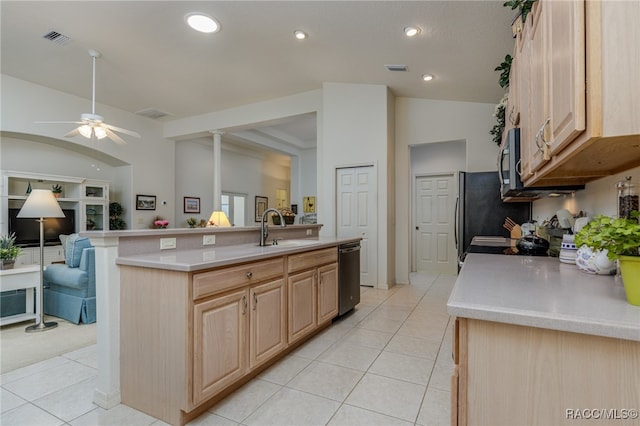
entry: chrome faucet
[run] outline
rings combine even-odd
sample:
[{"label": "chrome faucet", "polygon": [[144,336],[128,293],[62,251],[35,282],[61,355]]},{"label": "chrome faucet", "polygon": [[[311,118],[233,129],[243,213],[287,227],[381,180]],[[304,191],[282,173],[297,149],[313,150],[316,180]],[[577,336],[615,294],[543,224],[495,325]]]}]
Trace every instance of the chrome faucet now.
[{"label": "chrome faucet", "polygon": [[279,210],[273,208],[269,208],[263,212],[261,219],[261,226],[260,241],[259,246],[266,246],[266,240],[268,236],[268,225],[266,222],[266,217],[268,212],[274,212],[278,214],[280,218],[281,227],[285,228],[285,222],[283,217]]}]

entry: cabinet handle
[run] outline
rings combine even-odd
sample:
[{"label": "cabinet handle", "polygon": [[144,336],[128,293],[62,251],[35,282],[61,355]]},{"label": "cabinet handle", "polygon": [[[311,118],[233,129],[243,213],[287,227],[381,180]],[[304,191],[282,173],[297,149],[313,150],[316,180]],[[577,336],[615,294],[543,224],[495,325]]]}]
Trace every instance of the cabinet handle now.
[{"label": "cabinet handle", "polygon": [[246,314],[247,302],[246,296],[243,296],[242,301],[242,314],[244,315]]},{"label": "cabinet handle", "polygon": [[253,309],[254,311],[256,310],[258,301],[256,293],[254,291],[253,295],[254,303]]},{"label": "cabinet handle", "polygon": [[545,140],[544,135],[544,130],[546,126],[550,123],[550,117],[545,120],[540,130],[540,138],[543,144],[542,153],[543,151],[543,157],[545,161],[546,161],[550,160],[549,149],[550,145],[549,141]]},{"label": "cabinet handle", "polygon": [[521,177],[522,177],[522,164],[520,159],[519,159],[515,166],[515,170],[517,174]]},{"label": "cabinet handle", "polygon": [[251,277],[252,279],[252,275],[253,275],[251,271],[249,271],[246,273],[246,277],[250,279]]}]

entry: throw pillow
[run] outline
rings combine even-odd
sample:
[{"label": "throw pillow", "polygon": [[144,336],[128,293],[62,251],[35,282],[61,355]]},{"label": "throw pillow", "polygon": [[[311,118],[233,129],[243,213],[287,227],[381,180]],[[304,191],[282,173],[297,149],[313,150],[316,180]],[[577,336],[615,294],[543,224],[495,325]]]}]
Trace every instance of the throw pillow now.
[{"label": "throw pillow", "polygon": [[80,261],[83,249],[86,248],[92,247],[88,238],[86,237],[81,237],[77,234],[71,234],[67,239],[67,244],[65,256],[67,266],[71,268],[76,268],[80,265]]},{"label": "throw pillow", "polygon": [[70,235],[64,234],[60,234],[59,237],[62,247],[63,251],[63,255],[66,259],[66,250],[67,240],[69,236]]}]

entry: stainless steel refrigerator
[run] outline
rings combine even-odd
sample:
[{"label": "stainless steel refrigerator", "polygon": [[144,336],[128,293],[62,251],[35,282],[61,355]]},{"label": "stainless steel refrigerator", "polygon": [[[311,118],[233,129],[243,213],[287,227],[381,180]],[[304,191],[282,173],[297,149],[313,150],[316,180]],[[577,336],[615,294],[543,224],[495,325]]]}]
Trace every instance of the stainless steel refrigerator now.
[{"label": "stainless steel refrigerator", "polygon": [[501,198],[501,193],[499,177],[497,172],[459,172],[459,196],[456,203],[456,239],[458,258],[465,252],[474,236],[500,236],[509,237],[511,233],[502,226],[507,216],[519,224],[531,219],[531,211],[532,207],[530,202],[504,203]]}]

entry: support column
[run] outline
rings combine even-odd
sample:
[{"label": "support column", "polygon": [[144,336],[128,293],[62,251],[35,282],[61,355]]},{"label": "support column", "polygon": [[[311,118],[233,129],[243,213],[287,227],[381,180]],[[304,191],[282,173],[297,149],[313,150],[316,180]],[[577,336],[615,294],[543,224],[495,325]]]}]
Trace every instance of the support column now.
[{"label": "support column", "polygon": [[98,373],[93,402],[106,410],[120,404],[120,281],[119,268],[115,261],[118,255],[119,237],[91,237],[90,240],[95,249],[96,301],[97,307],[97,369]]},{"label": "support column", "polygon": [[213,135],[213,211],[220,211],[221,209],[221,137],[224,132],[217,130],[210,131]]}]

